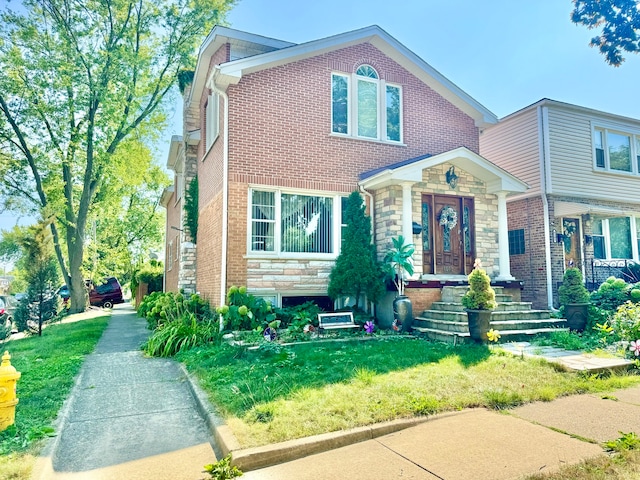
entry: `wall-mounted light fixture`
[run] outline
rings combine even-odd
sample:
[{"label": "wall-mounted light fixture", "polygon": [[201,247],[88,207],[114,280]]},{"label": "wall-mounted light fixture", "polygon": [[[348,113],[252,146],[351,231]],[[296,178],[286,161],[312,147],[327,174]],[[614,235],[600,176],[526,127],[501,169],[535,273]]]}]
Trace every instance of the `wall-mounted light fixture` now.
[{"label": "wall-mounted light fixture", "polygon": [[586,245],[590,245],[592,243],[593,239],[592,235],[586,235],[585,234],[584,239]]},{"label": "wall-mounted light fixture", "polygon": [[446,182],[449,184],[450,188],[455,189],[457,185],[459,177],[458,176],[455,172],[455,167],[453,166],[452,165],[446,173]]},{"label": "wall-mounted light fixture", "polygon": [[412,229],[413,235],[420,235],[422,232],[422,225],[421,225],[417,222],[413,221],[415,222],[412,222]]}]

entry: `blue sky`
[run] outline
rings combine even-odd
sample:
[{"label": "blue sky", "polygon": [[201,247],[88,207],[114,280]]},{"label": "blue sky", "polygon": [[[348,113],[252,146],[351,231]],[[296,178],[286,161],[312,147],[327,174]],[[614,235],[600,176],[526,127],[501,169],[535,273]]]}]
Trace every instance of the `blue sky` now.
[{"label": "blue sky", "polygon": [[[573,3],[569,0],[484,0],[401,0],[394,2],[378,0],[327,0],[317,1],[285,0],[241,0],[227,17],[232,28],[297,43],[305,42],[374,24],[378,25],[499,117],[505,116],[544,97],[640,119],[640,97],[638,90],[640,75],[640,55],[626,55],[627,59],[620,68],[609,67],[598,50],[587,46],[594,33],[570,22],[569,16]],[[180,109],[177,105],[163,143],[157,145],[157,160],[164,166],[171,134],[182,134]],[[15,222],[15,216],[0,213],[0,228],[10,228]]]}]

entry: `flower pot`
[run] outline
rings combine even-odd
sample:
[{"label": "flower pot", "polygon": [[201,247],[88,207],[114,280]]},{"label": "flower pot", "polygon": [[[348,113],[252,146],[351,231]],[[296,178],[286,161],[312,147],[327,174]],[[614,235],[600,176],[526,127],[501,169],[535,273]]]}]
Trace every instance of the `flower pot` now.
[{"label": "flower pot", "polygon": [[578,303],[574,304],[565,304],[565,316],[567,321],[567,325],[570,329],[575,331],[580,332],[584,330],[588,319],[588,311],[589,303]]},{"label": "flower pot", "polygon": [[401,332],[407,332],[411,331],[413,321],[412,310],[412,304],[410,298],[404,295],[396,297],[393,302],[393,306],[394,318],[401,327]]},{"label": "flower pot", "polygon": [[489,331],[492,312],[491,310],[466,310],[468,319],[469,332],[472,340],[480,343],[488,341],[487,332]]}]

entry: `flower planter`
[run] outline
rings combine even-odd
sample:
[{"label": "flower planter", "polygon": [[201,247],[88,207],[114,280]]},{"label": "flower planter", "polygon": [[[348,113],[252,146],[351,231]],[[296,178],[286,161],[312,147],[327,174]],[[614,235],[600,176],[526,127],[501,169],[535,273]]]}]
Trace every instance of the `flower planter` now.
[{"label": "flower planter", "polygon": [[489,331],[492,312],[491,310],[466,310],[467,313],[470,338],[476,342],[481,343],[488,341],[487,332]]},{"label": "flower planter", "polygon": [[588,311],[589,303],[577,303],[573,304],[565,304],[565,315],[569,329],[574,331],[581,332],[584,330],[588,319]]},{"label": "flower planter", "polygon": [[411,301],[408,297],[404,295],[400,295],[395,298],[393,302],[393,306],[394,318],[397,322],[397,324],[402,326],[401,331],[403,332],[407,332],[411,331],[413,321],[412,310],[412,305]]}]

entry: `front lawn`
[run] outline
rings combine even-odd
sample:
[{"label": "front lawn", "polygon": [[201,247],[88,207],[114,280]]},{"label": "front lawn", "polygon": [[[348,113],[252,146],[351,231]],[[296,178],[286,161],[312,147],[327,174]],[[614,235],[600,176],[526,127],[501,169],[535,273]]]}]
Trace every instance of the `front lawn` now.
[{"label": "front lawn", "polygon": [[302,343],[285,347],[272,343],[264,343],[257,349],[225,345],[198,347],[178,355],[189,371],[195,373],[211,400],[218,408],[244,448],[396,419],[473,407],[505,408],[537,400],[548,401],[563,395],[602,391],[629,387],[640,383],[640,376],[633,374],[599,375],[565,372],[545,361],[515,357],[496,349],[473,345],[453,346],[406,337],[390,336],[364,341],[354,339],[345,341]]},{"label": "front lawn", "polygon": [[0,433],[0,478],[13,479],[28,479],[35,457],[42,446],[41,439],[54,434],[53,425],[59,410],[74,384],[74,379],[80,368],[86,355],[92,352],[104,329],[108,323],[108,316],[65,324],[51,325],[44,330],[42,337],[34,337],[11,341],[0,345],[2,352],[8,350],[12,356],[11,363],[22,374],[17,384],[17,394],[19,402],[16,408],[16,416],[15,425]]}]

